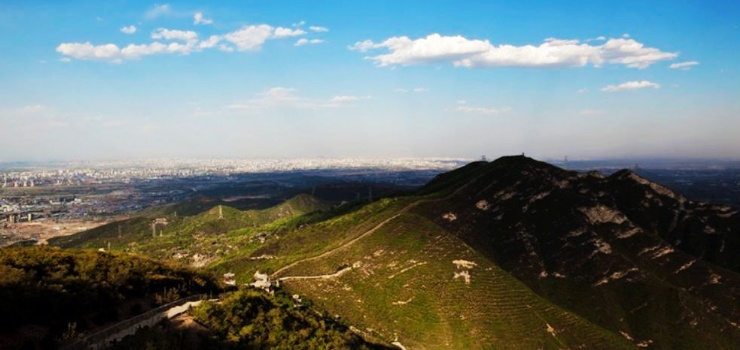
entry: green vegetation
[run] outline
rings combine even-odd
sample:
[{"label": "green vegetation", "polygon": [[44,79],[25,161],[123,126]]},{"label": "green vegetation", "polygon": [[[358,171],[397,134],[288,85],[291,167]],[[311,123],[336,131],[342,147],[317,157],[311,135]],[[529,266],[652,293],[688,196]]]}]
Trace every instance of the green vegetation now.
[{"label": "green vegetation", "polygon": [[352,332],[340,321],[310,309],[310,302],[303,300],[299,303],[279,290],[273,296],[265,292],[252,289],[242,289],[237,291],[223,295],[219,302],[204,302],[189,313],[193,316],[172,320],[165,320],[154,327],[142,329],[112,345],[110,349],[288,349],[390,349],[385,345],[370,343]]},{"label": "green vegetation", "polygon": [[[207,206],[189,216],[175,215],[171,208],[150,216],[137,217],[112,225],[54,242],[66,246],[110,247],[183,264],[199,266],[215,274],[235,272],[238,285],[251,282],[255,271],[267,272],[282,285],[283,290],[310,299],[321,314],[338,315],[362,337],[395,341],[411,348],[480,348],[547,349],[576,348],[623,349],[645,346],[664,349],[679,347],[699,348],[708,343],[717,348],[732,348],[739,342],[737,296],[740,276],[672,246],[656,231],[690,215],[673,213],[683,207],[643,188],[626,192],[631,199],[623,204],[617,197],[621,191],[606,186],[602,177],[572,173],[523,157],[506,157],[492,163],[478,162],[437,177],[414,196],[387,198],[366,204],[357,202],[332,208],[306,194],[269,209],[243,211],[222,205]],[[302,309],[294,309],[289,298],[242,290],[223,299],[221,304],[207,303],[195,311],[196,318],[210,330],[190,336],[203,346],[247,348],[295,348],[297,344],[322,348],[346,348],[358,346],[357,339],[340,324]],[[182,347],[184,343],[176,331],[151,329],[130,347]],[[608,215],[620,204],[630,208],[657,201],[659,208],[645,213],[635,208],[634,220]],[[151,221],[163,217],[169,222],[152,235]],[[706,227],[693,225],[692,230],[679,232],[687,241],[695,231],[702,233]],[[634,224],[645,221],[645,228],[632,230]]]},{"label": "green vegetation", "polygon": [[[304,262],[284,272],[283,276],[293,276],[331,274],[346,266],[352,269],[336,278],[316,279],[289,279],[283,282],[286,290],[303,293],[314,301],[316,305],[332,314],[343,315],[348,322],[381,339],[396,339],[408,348],[447,349],[506,348],[522,349],[545,348],[573,348],[626,349],[634,347],[624,339],[546,301],[483,256],[467,248],[461,241],[446,233],[433,223],[418,215],[406,214],[398,217],[370,235],[322,258]],[[470,262],[470,268],[462,267],[466,262]],[[465,273],[470,277],[469,284],[465,278]]]},{"label": "green vegetation", "polygon": [[[30,247],[0,249],[0,333],[9,339],[4,347],[12,348],[23,346],[25,341],[44,347],[53,347],[58,340],[72,340],[79,334],[143,312],[153,307],[190,295],[217,291],[218,287],[212,278],[201,273],[170,267],[147,258],[120,253],[113,253],[84,250],[64,250],[57,248]],[[31,334],[31,340],[23,338],[27,334]]]},{"label": "green vegetation", "polygon": [[194,309],[193,314],[198,321],[216,333],[217,337],[233,348],[256,349],[372,349],[385,347],[368,343],[353,333],[345,326],[335,320],[318,314],[304,306],[296,308],[294,300],[281,292],[271,296],[256,290],[243,289],[228,296],[217,303],[207,302]]},{"label": "green vegetation", "polygon": [[[147,255],[162,260],[179,261],[186,265],[203,266],[218,258],[249,248],[256,239],[256,235],[265,236],[279,233],[286,229],[297,227],[310,220],[323,219],[322,213],[330,212],[331,206],[327,203],[305,194],[301,194],[277,206],[262,210],[249,210],[243,211],[224,205],[215,206],[191,216],[180,215],[170,207],[150,210],[136,217],[102,226],[76,235],[50,239],[49,244],[62,247],[93,248],[108,248]],[[164,219],[168,224],[151,225],[157,219]],[[186,209],[193,210],[198,203],[189,203]]]}]

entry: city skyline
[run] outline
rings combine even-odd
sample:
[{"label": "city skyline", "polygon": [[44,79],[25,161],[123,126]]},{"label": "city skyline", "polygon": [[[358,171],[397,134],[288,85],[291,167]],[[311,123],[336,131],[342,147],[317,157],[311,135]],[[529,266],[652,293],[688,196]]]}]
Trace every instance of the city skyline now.
[{"label": "city skyline", "polygon": [[0,5],[0,27],[6,33],[0,41],[6,49],[0,58],[0,161],[94,160],[142,158],[312,158],[449,157],[471,159],[521,153],[544,159],[687,158],[738,159],[740,76],[740,4],[736,2],[585,2],[543,1],[534,3],[500,2],[405,1],[347,2],[251,1],[236,5],[172,1],[165,3],[137,1],[52,3],[34,1]]}]

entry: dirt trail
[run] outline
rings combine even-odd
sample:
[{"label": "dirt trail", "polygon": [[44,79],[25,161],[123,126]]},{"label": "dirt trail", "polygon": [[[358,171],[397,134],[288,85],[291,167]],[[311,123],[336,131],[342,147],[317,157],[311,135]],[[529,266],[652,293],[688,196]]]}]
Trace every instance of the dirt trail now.
[{"label": "dirt trail", "polygon": [[[448,200],[457,195],[481,177],[485,175],[485,173],[473,178],[453,192],[446,196],[441,198],[436,198],[420,199],[407,205],[396,214],[378,224],[369,230],[354,238],[339,247],[332,249],[318,255],[298,260],[279,269],[272,274],[276,276],[285,271],[301,263],[315,260],[323,258],[333,253],[351,246],[356,242],[372,234],[382,228],[388,223],[402,215],[407,213],[412,209],[424,203],[442,201]],[[280,278],[280,280],[330,278],[332,277],[322,277],[327,276],[339,277],[333,275],[305,276],[288,276]],[[341,271],[347,270],[352,268],[346,268]]]},{"label": "dirt trail", "polygon": [[279,278],[280,281],[295,280],[319,279],[328,279],[338,277],[347,272],[353,269],[351,268],[353,267],[347,267],[333,274],[320,275],[312,276],[290,276]]}]

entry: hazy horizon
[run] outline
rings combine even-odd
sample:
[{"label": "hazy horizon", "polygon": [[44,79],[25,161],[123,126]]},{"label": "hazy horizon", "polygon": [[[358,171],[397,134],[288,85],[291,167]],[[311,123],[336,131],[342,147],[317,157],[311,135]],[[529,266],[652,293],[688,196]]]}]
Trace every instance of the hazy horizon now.
[{"label": "hazy horizon", "polygon": [[740,3],[735,1],[699,2],[610,2],[564,1],[459,3],[454,1],[350,2],[253,1],[239,4],[199,3],[191,1],[57,2],[32,1],[0,4],[1,43],[7,48],[0,56],[0,162],[182,158],[407,158],[436,157],[472,159],[522,153],[541,160],[693,159],[736,160],[740,158],[740,99]]}]

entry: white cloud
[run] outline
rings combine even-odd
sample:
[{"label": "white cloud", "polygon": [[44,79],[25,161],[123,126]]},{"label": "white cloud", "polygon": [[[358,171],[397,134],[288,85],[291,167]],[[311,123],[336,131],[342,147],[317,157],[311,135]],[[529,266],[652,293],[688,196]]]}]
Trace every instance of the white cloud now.
[{"label": "white cloud", "polygon": [[198,36],[197,32],[189,31],[175,30],[171,30],[163,28],[159,28],[151,34],[151,39],[177,40],[188,41],[196,40]]},{"label": "white cloud", "polygon": [[566,40],[549,38],[537,46],[531,45],[516,46],[504,44],[496,46],[485,40],[473,40],[460,36],[444,36],[435,33],[419,39],[411,39],[405,36],[389,38],[382,42],[376,43],[370,40],[355,43],[348,48],[354,51],[365,52],[377,49],[386,49],[389,53],[366,57],[380,66],[422,64],[441,62],[471,68],[522,67],[540,67],[551,68],[593,66],[599,67],[605,64],[621,64],[633,68],[643,69],[658,61],[674,59],[679,55],[654,48],[646,47],[641,43],[629,38],[610,39],[599,45],[593,45],[575,40]]},{"label": "white cloud", "polygon": [[407,93],[408,91],[408,89],[398,88],[394,89],[395,92],[402,93]]},{"label": "white cloud", "polygon": [[215,46],[223,39],[219,36],[217,35],[211,35],[208,39],[203,41],[199,42],[198,46],[203,49],[216,47]]},{"label": "white cloud", "polygon": [[686,61],[688,62],[684,62],[674,63],[669,66],[669,68],[673,69],[688,70],[695,66],[700,64],[699,62],[695,61]]},{"label": "white cloud", "polygon": [[323,41],[325,40],[317,39],[311,39],[301,38],[295,42],[294,46],[302,46],[308,44],[317,44],[325,42]]},{"label": "white cloud", "polygon": [[474,40],[469,40],[461,36],[442,36],[438,34],[433,34],[424,38],[413,40],[407,37],[396,37],[390,38],[381,43],[377,44],[368,40],[356,43],[353,48],[361,52],[379,48],[387,48],[392,53],[369,58],[381,65],[427,63],[445,61],[457,61],[473,55],[480,54],[489,49],[490,45],[488,41]]},{"label": "white cloud", "polygon": [[87,60],[107,60],[117,62],[121,60],[121,52],[117,45],[113,44],[107,44],[95,46],[88,42],[83,43],[61,43],[56,49],[56,51],[66,56],[78,59]]},{"label": "white cloud", "polygon": [[193,17],[194,25],[206,25],[211,24],[214,22],[210,19],[205,18],[201,12],[196,12]]},{"label": "white cloud", "polygon": [[156,42],[148,44],[131,44],[123,48],[120,48],[114,44],[93,45],[88,42],[82,43],[64,43],[59,45],[56,49],[56,51],[66,56],[82,60],[94,60],[107,61],[119,63],[125,60],[137,59],[143,56],[170,53],[188,54],[196,49],[195,45],[197,41],[190,41],[184,44],[175,42],[167,44]]},{"label": "white cloud", "polygon": [[157,4],[150,8],[145,14],[145,18],[150,20],[170,14],[171,10],[171,6],[168,4],[163,4],[161,5]]},{"label": "white cloud", "polygon": [[265,41],[271,37],[273,32],[273,27],[265,24],[253,25],[246,26],[239,30],[226,34],[224,38],[235,45],[238,51],[256,51],[260,50]]},{"label": "white cloud", "polygon": [[492,115],[504,113],[510,111],[511,109],[507,107],[505,108],[497,108],[475,107],[469,106],[465,103],[458,103],[456,110],[461,112],[468,113],[483,114],[488,115]]},{"label": "white cloud", "polygon": [[293,29],[282,27],[278,27],[274,29],[273,37],[276,38],[282,38],[300,36],[306,34],[305,30],[299,29]]},{"label": "white cloud", "polygon": [[357,42],[353,45],[346,47],[350,50],[353,51],[366,52],[371,49],[379,48],[383,47],[382,44],[376,44],[370,40],[365,40],[361,42]]},{"label": "white cloud", "polygon": [[601,89],[601,91],[606,92],[616,92],[628,90],[633,90],[637,89],[650,88],[656,89],[660,88],[660,85],[656,83],[648,81],[630,81],[617,85],[609,85]]},{"label": "white cloud", "polygon": [[413,92],[419,93],[428,92],[428,88],[418,87],[413,89]]},{"label": "white cloud", "polygon": [[258,94],[253,98],[244,103],[233,104],[226,107],[233,110],[258,111],[275,108],[306,109],[333,108],[340,107],[349,102],[370,99],[372,96],[357,96],[343,95],[335,96],[327,100],[311,98],[298,95],[296,89],[283,87],[274,87]]},{"label": "white cloud", "polygon": [[320,26],[311,26],[308,28],[312,31],[317,32],[328,32],[329,30],[328,28]]},{"label": "white cloud", "polygon": [[[287,38],[306,34],[303,30],[280,27],[276,28],[266,24],[244,26],[238,30],[222,35],[212,35],[204,40],[199,40],[198,33],[193,31],[175,30],[159,28],[150,34],[153,40],[172,41],[163,43],[156,41],[146,44],[130,44],[124,47],[111,43],[94,45],[89,42],[79,43],[62,43],[56,47],[56,51],[63,55],[62,61],[67,61],[71,58],[82,60],[95,60],[119,63],[125,60],[137,59],[144,56],[156,54],[188,54],[214,48],[224,52],[243,51],[259,51],[267,40]],[[303,39],[296,41],[295,46],[323,43],[321,39]]]},{"label": "white cloud", "polygon": [[305,25],[306,23],[306,22],[302,20],[303,21],[296,22],[298,23],[293,23],[292,26],[295,27],[300,27]]},{"label": "white cloud", "polygon": [[125,26],[121,28],[120,29],[121,32],[127,34],[134,34],[137,30],[136,26],[132,25],[128,26]]}]

